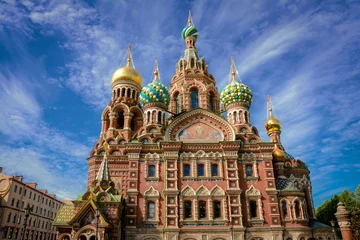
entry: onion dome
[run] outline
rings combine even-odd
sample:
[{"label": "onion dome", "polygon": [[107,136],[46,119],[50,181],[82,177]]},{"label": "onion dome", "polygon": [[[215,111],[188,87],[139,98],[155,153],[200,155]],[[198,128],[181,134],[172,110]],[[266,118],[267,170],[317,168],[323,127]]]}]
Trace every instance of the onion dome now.
[{"label": "onion dome", "polygon": [[153,102],[158,102],[163,103],[167,106],[168,106],[170,99],[169,93],[168,90],[165,85],[160,82],[159,79],[158,65],[156,60],[156,65],[154,73],[154,78],[152,82],[143,88],[140,94],[140,101],[142,105]]},{"label": "onion dome", "polygon": [[265,128],[268,133],[274,131],[280,131],[282,126],[279,120],[273,116],[272,112],[272,108],[269,108],[269,117],[267,121],[265,123]]},{"label": "onion dome", "polygon": [[275,144],[273,152],[272,151],[273,160],[281,162],[284,162],[286,160],[286,156],[285,152],[278,147],[277,144]]},{"label": "onion dome", "polygon": [[181,34],[183,39],[185,40],[186,38],[191,36],[196,38],[197,40],[198,35],[198,31],[195,27],[192,22],[191,14],[189,10],[188,22],[188,26],[187,26],[182,30],[182,34]]},{"label": "onion dome", "polygon": [[142,79],[141,75],[135,68],[131,67],[130,62],[131,64],[132,59],[131,52],[131,45],[129,45],[128,51],[128,55],[127,64],[125,67],[119,68],[113,73],[112,78],[112,84],[113,84],[118,81],[125,80],[136,82],[137,84],[142,85]]},{"label": "onion dome", "polygon": [[233,65],[231,66],[232,70],[231,72],[232,78],[232,82],[223,89],[220,96],[220,101],[223,106],[226,107],[230,104],[236,102],[242,102],[247,104],[250,106],[252,102],[252,92],[249,87],[242,83],[237,82],[235,75],[235,72],[233,60],[232,60],[231,64]]}]

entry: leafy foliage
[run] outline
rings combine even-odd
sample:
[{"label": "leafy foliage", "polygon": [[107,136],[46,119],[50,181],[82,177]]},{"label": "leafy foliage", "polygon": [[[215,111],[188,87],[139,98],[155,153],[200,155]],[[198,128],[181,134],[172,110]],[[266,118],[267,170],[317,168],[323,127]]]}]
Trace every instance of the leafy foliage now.
[{"label": "leafy foliage", "polygon": [[345,208],[349,211],[351,218],[351,222],[353,233],[354,239],[360,239],[360,183],[355,192],[349,191],[345,189],[340,195],[334,195],[330,200],[326,200],[323,204],[316,209],[316,214],[317,220],[327,225],[331,226],[330,221],[332,220],[336,220],[335,214],[337,210],[337,205],[340,201],[344,203]]}]

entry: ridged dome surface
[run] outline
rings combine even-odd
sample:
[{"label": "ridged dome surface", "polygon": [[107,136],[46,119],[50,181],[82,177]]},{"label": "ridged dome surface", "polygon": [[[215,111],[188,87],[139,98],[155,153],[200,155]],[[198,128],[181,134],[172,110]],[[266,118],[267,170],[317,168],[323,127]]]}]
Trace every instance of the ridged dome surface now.
[{"label": "ridged dome surface", "polygon": [[252,92],[249,87],[248,87],[244,84],[236,82],[237,81],[232,81],[230,84],[225,87],[221,93],[220,97],[220,101],[223,106],[226,107],[230,104],[236,102],[242,102],[246,103],[250,106],[252,102]]},{"label": "ridged dome surface", "polygon": [[187,26],[182,30],[182,34],[181,34],[183,39],[185,40],[188,37],[192,36],[196,38],[197,40],[198,34],[198,30],[193,26]]},{"label": "ridged dome surface", "polygon": [[143,88],[140,95],[140,101],[142,105],[153,102],[159,102],[164,103],[167,107],[170,99],[168,90],[165,85],[158,81],[159,80],[154,80],[154,81]]},{"label": "ridged dome surface", "polygon": [[135,69],[129,66],[125,66],[125,67],[117,69],[113,74],[112,77],[112,84],[117,81],[126,80],[133,81],[139,84],[140,85],[142,85],[142,78],[139,72]]}]

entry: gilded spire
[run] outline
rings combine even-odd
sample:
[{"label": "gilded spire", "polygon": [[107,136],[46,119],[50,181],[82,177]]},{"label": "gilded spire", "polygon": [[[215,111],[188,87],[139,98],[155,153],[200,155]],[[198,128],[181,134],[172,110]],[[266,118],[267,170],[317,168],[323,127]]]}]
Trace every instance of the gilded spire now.
[{"label": "gilded spire", "polygon": [[188,26],[194,26],[193,23],[191,15],[191,11],[189,9],[188,20]]},{"label": "gilded spire", "polygon": [[233,57],[230,58],[231,64],[230,62],[231,68],[231,76],[232,82],[237,82],[236,79],[235,65]]},{"label": "gilded spire", "polygon": [[131,42],[128,46],[128,52],[127,65],[125,66],[130,67],[130,63],[132,62],[132,57]]},{"label": "gilded spire", "polygon": [[159,79],[159,72],[158,63],[158,59],[156,56],[155,63],[154,77],[154,81],[158,81]]}]

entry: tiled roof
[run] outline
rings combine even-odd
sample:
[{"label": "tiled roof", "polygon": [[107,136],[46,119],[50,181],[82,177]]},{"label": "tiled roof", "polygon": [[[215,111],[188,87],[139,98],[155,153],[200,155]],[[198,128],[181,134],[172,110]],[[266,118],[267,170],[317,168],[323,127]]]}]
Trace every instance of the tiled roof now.
[{"label": "tiled roof", "polygon": [[64,204],[59,211],[54,221],[54,225],[59,224],[63,224],[69,222],[72,218],[74,216],[73,212],[74,206],[71,202],[68,202]]}]

